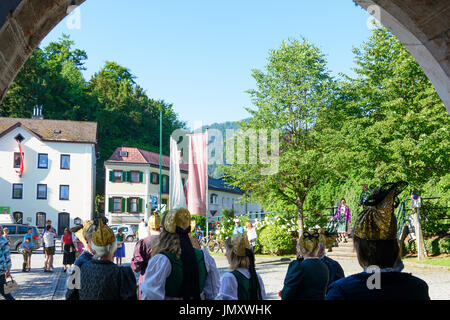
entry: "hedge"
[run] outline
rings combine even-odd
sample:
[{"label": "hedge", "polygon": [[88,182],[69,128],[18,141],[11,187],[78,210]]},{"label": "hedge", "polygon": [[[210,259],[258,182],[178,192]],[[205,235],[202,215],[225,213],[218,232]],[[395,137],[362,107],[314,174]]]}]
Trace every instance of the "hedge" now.
[{"label": "hedge", "polygon": [[[425,247],[426,250],[428,255],[433,255],[446,254],[450,253],[450,238],[438,238],[434,239],[427,239],[424,241]],[[417,253],[416,244],[415,240],[410,242],[404,243],[404,254],[412,253],[415,254]]]},{"label": "hedge", "polygon": [[278,227],[274,225],[268,225],[262,229],[258,238],[260,247],[262,253],[267,254],[277,255],[290,254],[295,253],[296,247],[294,240],[290,232],[284,229]]}]

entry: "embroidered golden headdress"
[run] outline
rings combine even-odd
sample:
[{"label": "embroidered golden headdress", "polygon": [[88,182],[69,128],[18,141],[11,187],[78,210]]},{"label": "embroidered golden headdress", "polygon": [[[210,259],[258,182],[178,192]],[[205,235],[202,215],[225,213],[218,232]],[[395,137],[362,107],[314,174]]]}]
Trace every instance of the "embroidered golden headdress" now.
[{"label": "embroidered golden headdress", "polygon": [[302,236],[300,237],[299,241],[299,245],[305,250],[309,253],[313,252],[318,248],[319,242],[319,235],[318,231],[313,230],[311,231],[304,231]]},{"label": "embroidered golden headdress", "polygon": [[103,223],[102,219],[99,219],[97,228],[96,229],[93,234],[92,241],[95,245],[99,247],[103,247],[116,242],[116,238],[112,229]]},{"label": "embroidered golden headdress", "polygon": [[363,204],[363,211],[357,216],[354,228],[354,232],[357,237],[368,240],[383,240],[396,239],[397,233],[397,223],[394,210],[398,205],[398,201],[397,197],[409,183],[403,181],[395,183],[386,183],[381,188],[375,189],[367,200]]},{"label": "embroidered golden headdress", "polygon": [[190,227],[190,220],[191,222],[190,214],[188,210],[184,208],[181,208],[177,209],[173,209],[167,212],[163,218],[163,226],[166,231],[170,233],[174,233],[176,232],[176,228],[177,226],[184,230]]},{"label": "embroidered golden headdress", "polygon": [[156,213],[155,213],[149,217],[148,222],[148,226],[153,229],[159,229],[161,225],[161,220],[158,214]]},{"label": "embroidered golden headdress", "polygon": [[71,232],[77,237],[80,242],[82,242],[85,247],[87,246],[86,234],[91,228],[94,224],[94,221],[90,220],[83,222],[83,225],[78,225],[70,229]]},{"label": "embroidered golden headdress", "polygon": [[333,244],[335,243],[338,236],[338,234],[336,233],[331,233],[321,228],[318,232],[319,234],[319,242],[323,244],[324,247],[328,249],[332,248]]}]

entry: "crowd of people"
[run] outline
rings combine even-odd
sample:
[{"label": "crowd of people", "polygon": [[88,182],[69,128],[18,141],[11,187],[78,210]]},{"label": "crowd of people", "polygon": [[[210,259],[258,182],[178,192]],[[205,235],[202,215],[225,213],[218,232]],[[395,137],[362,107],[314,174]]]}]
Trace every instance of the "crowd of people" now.
[{"label": "crowd of people", "polygon": [[[66,229],[62,238],[62,249],[64,253],[64,265],[75,264],[69,283],[66,295],[67,300],[261,300],[267,299],[264,283],[260,275],[256,272],[254,249],[256,234],[252,225],[247,223],[246,232],[237,220],[234,234],[225,240],[226,257],[230,271],[220,276],[216,263],[207,250],[201,247],[195,237],[191,237],[191,217],[188,209],[181,208],[168,211],[162,218],[156,214],[149,217],[146,237],[140,239],[135,246],[130,266],[122,266],[117,252],[124,238],[114,234],[104,218],[87,221],[81,226],[77,226],[71,230]],[[339,234],[322,229],[305,231],[300,235],[297,245],[297,258],[290,263],[279,295],[282,300],[322,300],[429,299],[428,286],[423,280],[403,272],[396,235],[396,222],[394,211],[397,196],[407,184],[400,182],[386,184],[375,190],[363,201],[361,213],[357,216],[353,232],[354,246],[362,272],[346,277],[342,268],[338,262],[326,256],[325,251],[333,246]],[[0,236],[0,289],[9,275],[11,266],[6,239]],[[49,224],[43,234],[47,256],[46,268],[51,270],[54,238],[53,228]],[[348,232],[347,211],[344,198],[338,215],[342,215],[340,232]],[[74,239],[82,243],[83,251],[74,262]],[[374,272],[379,278],[381,286],[371,286],[369,281]],[[134,272],[140,274],[137,282]],[[5,295],[7,299],[13,297]]]}]

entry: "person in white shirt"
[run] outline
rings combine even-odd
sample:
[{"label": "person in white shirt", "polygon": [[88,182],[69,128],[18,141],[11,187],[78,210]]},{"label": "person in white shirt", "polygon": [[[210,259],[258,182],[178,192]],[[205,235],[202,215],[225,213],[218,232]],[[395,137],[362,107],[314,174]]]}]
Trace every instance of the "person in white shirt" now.
[{"label": "person in white shirt", "polygon": [[256,245],[257,236],[256,229],[255,229],[250,221],[249,220],[246,224],[247,234],[249,242],[251,246],[252,251],[254,252],[254,249]]},{"label": "person in white shirt", "polygon": [[256,273],[255,266],[255,260],[253,252],[250,248],[250,244],[248,240],[247,236],[244,232],[243,234],[237,234],[230,237],[225,241],[226,255],[232,271],[224,274],[221,280],[218,299],[221,300],[266,300],[266,294],[263,282],[260,276]]},{"label": "person in white shirt", "polygon": [[56,234],[52,229],[51,225],[47,225],[46,230],[43,236],[45,246],[44,251],[45,249],[45,257],[44,272],[53,272],[53,257],[55,253],[55,239],[57,235]]}]

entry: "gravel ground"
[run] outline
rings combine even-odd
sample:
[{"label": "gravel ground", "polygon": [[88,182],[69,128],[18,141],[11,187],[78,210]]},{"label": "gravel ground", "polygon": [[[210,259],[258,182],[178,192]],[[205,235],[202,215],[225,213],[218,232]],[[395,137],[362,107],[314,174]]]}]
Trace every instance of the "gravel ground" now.
[{"label": "gravel ground", "polygon": [[[32,272],[26,273],[21,272],[23,257],[19,254],[13,252],[12,257],[13,268],[12,273],[14,278],[19,284],[20,290],[13,294],[16,299],[29,300],[59,300],[64,299],[67,275],[62,272],[62,255],[60,252],[60,246],[57,246],[57,253],[54,259],[55,273],[43,273],[43,258],[42,249],[32,255]],[[448,269],[415,266],[407,263],[403,272],[408,272],[426,281],[429,287],[431,300],[450,300],[450,270]],[[267,295],[267,299],[275,300],[279,299],[278,293],[282,288],[289,261],[282,261],[278,258],[268,258],[256,257],[256,263],[257,271],[262,277]],[[344,258],[338,259],[346,275],[350,275],[362,271],[356,260]],[[228,270],[228,264],[224,256],[214,256],[216,263],[221,275]],[[123,262],[127,264],[130,262],[134,246],[134,243],[126,243],[126,257]],[[0,300],[4,299],[0,295]]]}]

